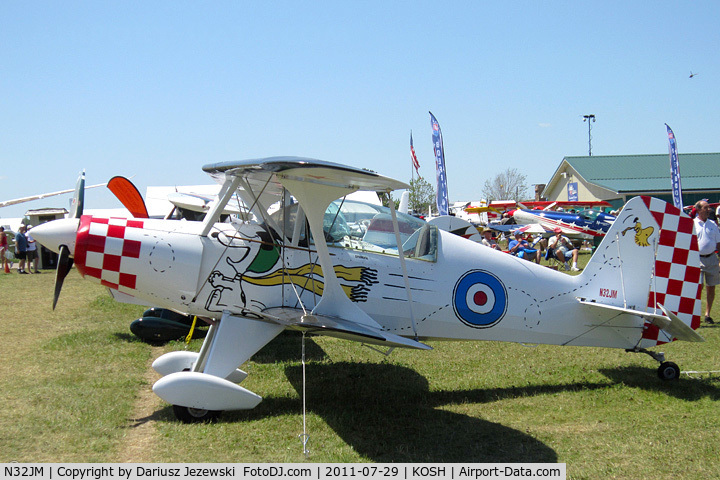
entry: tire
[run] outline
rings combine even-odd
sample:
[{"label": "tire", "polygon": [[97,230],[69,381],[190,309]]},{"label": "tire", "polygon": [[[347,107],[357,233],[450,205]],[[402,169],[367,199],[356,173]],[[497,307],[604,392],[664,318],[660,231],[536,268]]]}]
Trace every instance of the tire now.
[{"label": "tire", "polygon": [[661,380],[678,380],[680,376],[680,370],[677,364],[670,362],[662,362],[658,369],[658,375]]},{"label": "tire", "polygon": [[218,411],[198,409],[176,405],[173,405],[173,411],[177,419],[184,423],[211,423],[217,421],[217,420],[222,412]]}]

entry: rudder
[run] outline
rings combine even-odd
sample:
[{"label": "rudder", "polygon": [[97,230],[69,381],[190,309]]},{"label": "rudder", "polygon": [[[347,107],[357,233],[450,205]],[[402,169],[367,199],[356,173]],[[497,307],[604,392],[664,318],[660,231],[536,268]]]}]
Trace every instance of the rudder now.
[{"label": "rudder", "polygon": [[[582,294],[588,300],[611,305],[662,314],[659,305],[663,306],[692,328],[697,329],[700,324],[701,301],[700,262],[696,237],[693,231],[693,220],[679,209],[659,199],[644,196],[634,198],[627,202],[581,275],[583,279]],[[671,336],[650,323],[645,323],[639,347],[646,348],[672,341]]]}]

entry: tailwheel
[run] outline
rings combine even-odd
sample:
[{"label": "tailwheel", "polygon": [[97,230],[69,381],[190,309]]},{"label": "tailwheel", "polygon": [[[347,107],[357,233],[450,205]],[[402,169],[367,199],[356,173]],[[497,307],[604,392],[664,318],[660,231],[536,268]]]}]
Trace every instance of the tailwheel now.
[{"label": "tailwheel", "polygon": [[199,409],[177,405],[173,405],[173,411],[177,419],[184,423],[211,423],[217,421],[222,411]]},{"label": "tailwheel", "polygon": [[666,361],[661,363],[658,369],[658,375],[660,379],[665,380],[678,380],[680,376],[680,370],[677,364],[672,362]]}]

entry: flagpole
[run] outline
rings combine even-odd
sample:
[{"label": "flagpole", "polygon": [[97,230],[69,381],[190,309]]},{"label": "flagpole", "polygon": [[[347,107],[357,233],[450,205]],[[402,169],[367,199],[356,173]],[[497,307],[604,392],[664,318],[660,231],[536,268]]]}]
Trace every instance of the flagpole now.
[{"label": "flagpole", "polygon": [[[416,171],[418,174],[418,178],[420,178],[419,171],[418,172],[419,164],[414,149],[412,131],[411,129],[410,140],[411,166],[411,190],[409,191],[409,195],[412,196],[412,187],[414,183],[415,179],[414,174]],[[412,205],[408,205],[415,211],[416,211],[417,206],[414,202],[417,200],[415,198]]]},{"label": "flagpole", "polygon": [[[418,162],[413,143],[412,129],[411,131],[410,138],[410,146],[411,160],[412,166],[415,171],[413,172],[411,168],[411,183],[414,184],[415,180],[414,173],[418,173],[417,180],[423,179],[422,178],[419,172],[419,162]],[[419,199],[415,198],[412,205],[413,211],[417,211],[417,205],[414,203]],[[417,193],[417,188],[414,192]]]},{"label": "flagpole", "polygon": [[[414,179],[414,165],[411,157],[411,186]],[[410,137],[411,141],[411,149],[412,147],[412,129],[411,131]]]}]

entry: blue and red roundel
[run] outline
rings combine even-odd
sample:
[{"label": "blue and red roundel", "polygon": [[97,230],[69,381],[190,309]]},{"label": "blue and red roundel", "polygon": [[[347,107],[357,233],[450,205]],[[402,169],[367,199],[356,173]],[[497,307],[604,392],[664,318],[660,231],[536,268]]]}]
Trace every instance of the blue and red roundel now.
[{"label": "blue and red roundel", "polygon": [[461,321],[472,327],[479,328],[491,327],[502,319],[507,309],[507,294],[504,284],[494,275],[484,270],[475,270],[467,273],[457,282],[453,295],[453,305],[456,314]]}]

